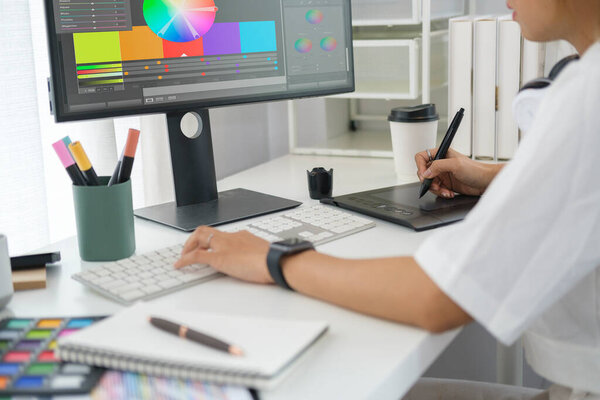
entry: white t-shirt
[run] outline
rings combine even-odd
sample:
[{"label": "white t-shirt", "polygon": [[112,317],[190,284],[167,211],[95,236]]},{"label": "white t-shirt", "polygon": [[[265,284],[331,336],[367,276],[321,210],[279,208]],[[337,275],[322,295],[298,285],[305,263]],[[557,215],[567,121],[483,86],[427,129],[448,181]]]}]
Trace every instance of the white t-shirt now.
[{"label": "white t-shirt", "polygon": [[537,373],[554,382],[576,389],[600,393],[600,41],[588,49],[580,61],[570,63],[551,86],[543,100],[531,129],[523,140],[514,158],[493,181],[478,204],[463,222],[442,229],[426,240],[416,253],[416,261],[444,292],[503,343],[511,344],[522,334],[527,360]]}]

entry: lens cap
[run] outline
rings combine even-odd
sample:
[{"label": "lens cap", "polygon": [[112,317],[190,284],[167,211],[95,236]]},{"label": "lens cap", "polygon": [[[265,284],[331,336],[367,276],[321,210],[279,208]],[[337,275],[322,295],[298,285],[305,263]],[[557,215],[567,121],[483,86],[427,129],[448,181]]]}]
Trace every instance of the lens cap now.
[{"label": "lens cap", "polygon": [[388,118],[388,121],[395,122],[415,123],[416,122],[427,122],[440,120],[436,110],[435,104],[422,104],[422,105],[403,107],[398,107],[391,110],[391,113]]}]

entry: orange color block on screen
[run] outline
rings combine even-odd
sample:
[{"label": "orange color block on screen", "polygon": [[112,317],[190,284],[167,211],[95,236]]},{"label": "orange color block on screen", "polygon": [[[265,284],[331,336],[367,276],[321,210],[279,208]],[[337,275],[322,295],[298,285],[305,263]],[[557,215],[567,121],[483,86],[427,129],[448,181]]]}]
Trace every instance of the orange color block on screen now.
[{"label": "orange color block on screen", "polygon": [[134,26],[131,31],[123,31],[119,32],[121,51],[121,57],[123,61],[141,60],[150,59],[163,58],[163,40],[155,34],[146,26]]},{"label": "orange color block on screen", "polygon": [[6,389],[7,385],[8,387],[9,379],[7,377],[0,376],[0,390]]},{"label": "orange color block on screen", "polygon": [[174,58],[188,56],[200,56],[204,55],[203,43],[203,39],[201,38],[188,42],[173,42],[165,40],[163,41],[164,57],[167,58]]}]

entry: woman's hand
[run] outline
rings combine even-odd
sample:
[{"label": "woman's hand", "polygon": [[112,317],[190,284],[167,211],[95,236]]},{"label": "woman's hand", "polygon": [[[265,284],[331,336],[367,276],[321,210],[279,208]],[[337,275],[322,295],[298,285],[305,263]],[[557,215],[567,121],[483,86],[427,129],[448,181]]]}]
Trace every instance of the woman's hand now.
[{"label": "woman's hand", "polygon": [[210,227],[203,226],[196,229],[186,242],[183,248],[180,260],[175,263],[175,268],[181,268],[185,266],[198,263],[203,264],[208,264],[223,273],[250,282],[267,284],[274,283],[268,271],[266,262],[269,246],[268,242],[246,231],[234,233],[226,233]]},{"label": "woman's hand", "polygon": [[[454,198],[455,192],[467,195],[482,195],[490,183],[503,166],[502,164],[486,164],[475,161],[449,148],[446,158],[431,162],[426,151],[415,154],[415,159],[418,169],[417,173],[421,183],[425,179],[434,179],[429,190],[439,196],[447,198]],[[437,154],[437,148],[430,151],[433,158]]]}]

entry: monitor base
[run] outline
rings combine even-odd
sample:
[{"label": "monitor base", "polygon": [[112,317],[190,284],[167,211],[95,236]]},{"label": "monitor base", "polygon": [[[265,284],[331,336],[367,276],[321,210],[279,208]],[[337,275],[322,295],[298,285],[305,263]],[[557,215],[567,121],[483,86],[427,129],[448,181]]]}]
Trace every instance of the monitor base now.
[{"label": "monitor base", "polygon": [[204,225],[215,226],[233,222],[274,212],[294,208],[303,203],[240,188],[218,193],[218,199],[207,202],[178,207],[175,202],[168,203],[135,210],[134,214],[141,218],[149,220],[188,232],[195,230],[199,226]]}]

